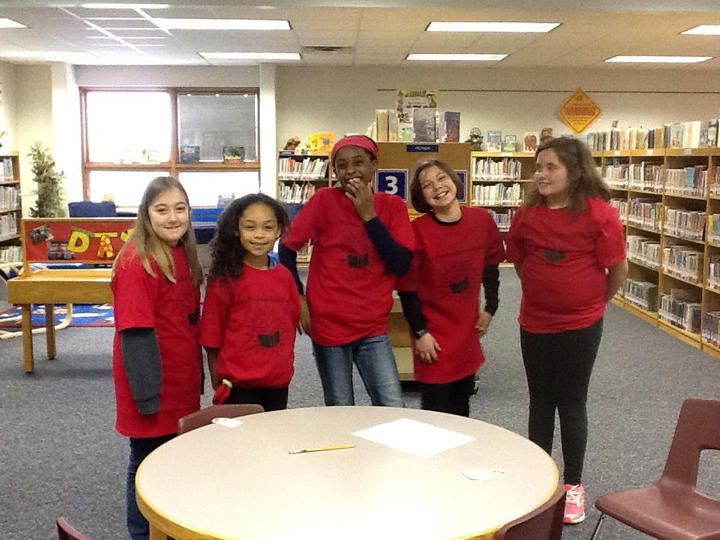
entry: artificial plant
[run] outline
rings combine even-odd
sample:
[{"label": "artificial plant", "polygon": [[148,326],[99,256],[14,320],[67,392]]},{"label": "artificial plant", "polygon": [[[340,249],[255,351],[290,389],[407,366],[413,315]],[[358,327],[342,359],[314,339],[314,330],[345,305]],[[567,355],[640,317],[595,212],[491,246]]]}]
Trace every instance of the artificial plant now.
[{"label": "artificial plant", "polygon": [[30,209],[30,217],[64,217],[65,213],[62,201],[62,181],[65,175],[55,172],[55,162],[51,154],[40,142],[36,142],[30,149],[28,156],[32,158],[32,171],[34,175],[33,181],[37,183],[35,207]]}]

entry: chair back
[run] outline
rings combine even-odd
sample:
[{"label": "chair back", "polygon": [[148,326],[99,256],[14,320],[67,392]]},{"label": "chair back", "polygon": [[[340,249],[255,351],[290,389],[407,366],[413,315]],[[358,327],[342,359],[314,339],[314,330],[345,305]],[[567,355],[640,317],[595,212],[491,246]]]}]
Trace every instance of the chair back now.
[{"label": "chair back", "polygon": [[177,427],[179,435],[206,425],[212,422],[213,419],[224,417],[231,418],[264,412],[264,408],[258,404],[223,404],[221,405],[213,405],[190,414],[184,417],[179,419]]},{"label": "chair back", "polygon": [[495,540],[560,540],[562,536],[565,501],[566,492],[563,487],[559,486],[551,498],[542,505],[528,514],[503,526],[495,535]]},{"label": "chair back", "polygon": [[693,490],[696,486],[701,451],[707,449],[715,449],[720,450],[720,400],[690,398],[683,402],[666,463],[661,477],[660,482],[669,480],[677,487],[686,487]]},{"label": "chair back", "polygon": [[80,201],[78,202],[72,202],[68,203],[69,217],[75,217],[79,218],[84,217],[117,217],[117,212],[115,203],[111,201],[94,202],[88,201]]},{"label": "chair back", "polygon": [[83,534],[79,532],[71,526],[68,523],[65,519],[61,517],[56,520],[58,535],[58,540],[90,540],[90,538]]}]

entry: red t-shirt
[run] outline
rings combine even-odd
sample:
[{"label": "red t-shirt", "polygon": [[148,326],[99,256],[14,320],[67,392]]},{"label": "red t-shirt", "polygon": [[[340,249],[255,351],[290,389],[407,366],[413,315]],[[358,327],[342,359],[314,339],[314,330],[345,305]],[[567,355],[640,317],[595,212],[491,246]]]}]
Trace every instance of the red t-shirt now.
[{"label": "red t-shirt", "polygon": [[457,381],[474,373],[484,361],[483,355],[475,326],[480,308],[479,299],[485,265],[498,264],[506,258],[502,238],[495,223],[485,209],[479,208],[461,207],[463,217],[455,224],[440,224],[428,214],[412,221],[416,242],[411,271],[405,278],[399,279],[396,286],[397,290],[416,290],[427,329],[437,341],[441,348],[436,362],[430,364],[420,361],[414,351],[415,343],[413,339],[414,365],[414,377],[419,383],[442,384]]},{"label": "red t-shirt", "polygon": [[518,210],[513,220],[507,239],[508,261],[521,263],[522,296],[519,319],[522,328],[531,333],[552,333],[585,328],[593,324],[603,316],[605,308],[606,269],[625,260],[625,244],[624,231],[617,210],[599,198],[588,198],[586,211],[574,220],[570,209],[550,209],[541,204]]},{"label": "red t-shirt", "polygon": [[[311,315],[313,341],[324,346],[339,346],[364,338],[387,334],[388,315],[392,307],[393,275],[389,272],[369,237],[353,204],[341,190],[334,188],[321,188],[302,208],[292,222],[289,233],[283,239],[283,245],[297,252],[309,239],[314,242],[307,283],[307,297]],[[374,209],[380,220],[399,244],[412,250],[414,246],[413,234],[404,202],[399,197],[380,193],[374,193]]]},{"label": "red t-shirt", "polygon": [[214,279],[208,285],[204,301],[201,323],[200,344],[206,347],[219,348],[218,359],[216,366],[219,377],[228,379],[238,386],[246,388],[281,388],[289,385],[293,372],[295,335],[300,313],[300,303],[298,291],[291,273],[285,267],[279,266],[266,270],[256,269],[245,265],[241,279]]},{"label": "red t-shirt", "polygon": [[[160,271],[155,261],[151,259],[151,266],[157,277],[153,277],[146,273],[131,244],[116,268],[116,273],[111,285],[114,297],[115,333],[113,347],[113,373],[116,401],[116,430],[122,435],[135,438],[155,437],[176,433],[178,419],[200,409],[200,399],[202,363],[201,350],[198,343],[198,317],[200,294],[190,277],[188,263],[182,247],[171,248],[175,269],[176,283],[170,282]],[[160,347],[162,381],[159,412],[149,415],[140,415],[133,399],[123,365],[120,343],[120,332],[130,328],[154,328]]]}]

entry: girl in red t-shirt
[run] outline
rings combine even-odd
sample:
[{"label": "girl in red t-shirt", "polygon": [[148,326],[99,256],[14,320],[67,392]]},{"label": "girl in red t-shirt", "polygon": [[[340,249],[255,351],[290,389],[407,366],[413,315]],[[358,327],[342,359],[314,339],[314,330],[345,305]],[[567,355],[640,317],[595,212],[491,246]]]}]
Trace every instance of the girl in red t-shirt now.
[{"label": "girl in red t-shirt", "polygon": [[545,141],[536,149],[536,171],[533,185],[528,188],[525,203],[513,220],[507,239],[508,260],[514,263],[522,284],[522,296],[519,319],[521,330],[521,346],[529,390],[529,438],[549,453],[552,449],[556,409],[559,415],[566,491],[565,523],[579,523],[585,519],[582,477],[588,427],[586,403],[590,378],[600,342],[605,307],[624,282],[628,269],[625,254],[624,230],[616,210],[607,203],[610,193],[598,174],[591,153],[585,144],[574,138],[562,137]]},{"label": "girl in red t-shirt", "polygon": [[128,467],[126,497],[128,531],[132,540],[148,540],[149,524],[139,511],[135,498],[135,476],[138,466],[149,453],[177,434],[177,419],[200,409],[202,361],[198,343],[199,287],[202,281],[202,271],[197,257],[195,237],[190,226],[190,208],[187,194],[177,179],[167,176],[156,178],[149,183],[141,200],[134,229],[114,263],[111,283],[114,299],[115,334],[113,348],[113,376],[116,400],[116,431],[130,439],[130,455]]},{"label": "girl in red t-shirt", "polygon": [[[494,221],[485,209],[460,206],[457,197],[461,184],[456,172],[442,160],[425,158],[416,165],[410,183],[411,202],[416,210],[426,214],[412,222],[416,245],[410,271],[407,276],[396,281],[405,316],[413,334],[414,377],[420,384],[422,409],[469,416],[469,398],[474,388],[474,374],[485,360],[479,340],[486,332],[498,305],[499,274],[497,265],[506,258],[502,238]],[[479,299],[482,284],[487,302],[481,310]]]},{"label": "girl in red t-shirt", "polygon": [[258,403],[266,410],[279,410],[287,407],[289,385],[293,372],[295,334],[300,315],[300,300],[293,276],[288,270],[269,257],[269,253],[282,233],[289,228],[289,218],[284,206],[265,194],[250,194],[234,201],[225,209],[219,219],[216,233],[210,245],[212,256],[208,286],[205,297],[201,325],[200,342],[206,349],[209,369],[213,386],[216,390],[213,403]]}]

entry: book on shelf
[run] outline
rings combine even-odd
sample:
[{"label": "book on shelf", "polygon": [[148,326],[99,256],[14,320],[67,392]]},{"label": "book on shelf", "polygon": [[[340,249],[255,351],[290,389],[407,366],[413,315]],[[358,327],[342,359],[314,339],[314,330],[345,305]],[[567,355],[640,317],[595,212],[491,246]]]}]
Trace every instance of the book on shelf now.
[{"label": "book on shelf", "polygon": [[188,164],[199,163],[200,159],[200,145],[184,145],[180,147],[180,164]]},{"label": "book on shelf", "polygon": [[455,143],[460,142],[460,112],[454,111],[444,111],[441,118],[442,122],[442,134],[441,141],[447,143]]},{"label": "book on shelf", "polygon": [[436,109],[432,108],[419,108],[417,109],[413,109],[413,127],[414,135],[413,142],[431,142],[433,143],[437,141],[436,114]]},{"label": "book on shelf", "polygon": [[389,119],[390,111],[387,109],[376,109],[375,114],[376,137],[373,139],[377,142],[389,142],[389,135],[390,131],[389,124]]},{"label": "book on shelf", "polygon": [[486,150],[489,152],[498,152],[502,151],[502,132],[498,130],[488,130],[486,133]]},{"label": "book on shelf", "polygon": [[523,136],[523,152],[532,152],[534,153],[539,143],[540,136],[540,132],[525,132]]},{"label": "book on shelf", "polygon": [[503,152],[515,152],[517,148],[517,139],[516,135],[511,135],[509,134],[504,136],[503,140],[502,149]]},{"label": "book on shelf", "polygon": [[718,147],[718,119],[712,119],[708,121],[708,125],[707,138],[706,143],[708,147]]},{"label": "book on shelf", "polygon": [[412,122],[404,122],[398,121],[398,142],[409,143],[413,142],[414,138],[414,133],[413,126]]},{"label": "book on shelf", "polygon": [[240,163],[244,162],[245,155],[245,151],[244,147],[240,146],[227,146],[223,148],[223,163]]},{"label": "book on shelf", "polygon": [[398,142],[399,134],[399,127],[398,118],[397,114],[395,110],[390,110],[388,120],[388,131],[389,129],[388,140],[390,142]]},{"label": "book on shelf", "polygon": [[13,164],[13,160],[9,157],[2,157],[1,162],[0,161],[2,167],[1,172],[3,178],[7,180],[13,179],[14,177]]}]

